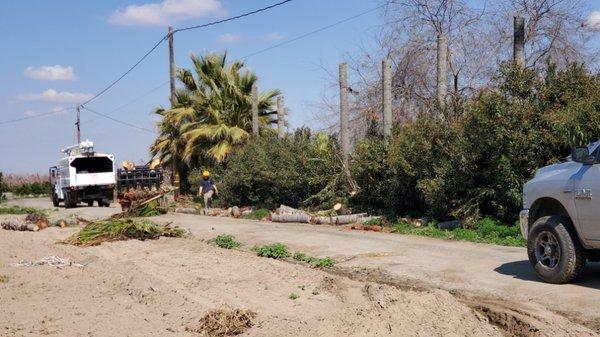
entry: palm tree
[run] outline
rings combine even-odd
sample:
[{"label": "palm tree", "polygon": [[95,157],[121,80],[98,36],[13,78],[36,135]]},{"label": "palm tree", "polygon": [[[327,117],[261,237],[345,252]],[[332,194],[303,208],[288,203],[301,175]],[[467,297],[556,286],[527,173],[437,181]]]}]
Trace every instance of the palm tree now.
[{"label": "palm tree", "polygon": [[[181,153],[182,157],[188,162],[196,156],[205,156],[219,162],[223,161],[233,148],[248,139],[252,126],[251,101],[251,89],[257,80],[257,76],[249,70],[244,70],[244,64],[241,60],[227,63],[226,54],[209,53],[204,56],[191,55],[191,59],[194,67],[195,77],[189,69],[178,69],[177,77],[185,87],[177,91],[178,101],[178,106],[168,112],[173,114],[174,124],[180,127],[181,136],[185,139],[186,144]],[[264,126],[276,123],[275,98],[281,93],[277,90],[270,90],[259,94],[259,125]]]}]

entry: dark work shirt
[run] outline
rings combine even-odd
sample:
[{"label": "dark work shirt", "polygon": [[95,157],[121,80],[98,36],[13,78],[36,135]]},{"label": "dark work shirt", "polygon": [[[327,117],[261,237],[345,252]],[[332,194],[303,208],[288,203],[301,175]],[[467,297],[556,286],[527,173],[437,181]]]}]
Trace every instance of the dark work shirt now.
[{"label": "dark work shirt", "polygon": [[214,183],[212,179],[203,180],[205,179],[201,180],[199,185],[202,187],[202,193],[206,193],[214,189]]}]

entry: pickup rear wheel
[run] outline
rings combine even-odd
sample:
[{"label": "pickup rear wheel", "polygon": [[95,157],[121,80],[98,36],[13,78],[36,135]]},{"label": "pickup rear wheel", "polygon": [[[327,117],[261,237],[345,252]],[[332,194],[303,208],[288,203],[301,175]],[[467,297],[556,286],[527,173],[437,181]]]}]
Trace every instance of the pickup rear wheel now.
[{"label": "pickup rear wheel", "polygon": [[586,260],[585,251],[581,245],[569,219],[561,216],[546,216],[537,220],[531,227],[528,237],[527,248],[529,260],[539,277],[546,282],[559,284],[571,282],[579,276],[584,269]]}]

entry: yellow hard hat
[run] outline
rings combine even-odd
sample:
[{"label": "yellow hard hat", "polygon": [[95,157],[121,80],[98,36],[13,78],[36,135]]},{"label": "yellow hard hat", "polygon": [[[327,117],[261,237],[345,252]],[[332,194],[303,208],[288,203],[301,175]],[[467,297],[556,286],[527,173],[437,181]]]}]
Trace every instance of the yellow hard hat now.
[{"label": "yellow hard hat", "polygon": [[210,176],[210,172],[207,170],[203,170],[202,172],[202,176],[204,177],[208,177]]}]

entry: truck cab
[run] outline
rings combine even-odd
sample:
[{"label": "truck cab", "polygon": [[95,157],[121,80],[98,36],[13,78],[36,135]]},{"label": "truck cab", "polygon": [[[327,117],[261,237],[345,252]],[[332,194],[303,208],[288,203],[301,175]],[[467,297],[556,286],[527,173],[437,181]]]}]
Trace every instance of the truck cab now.
[{"label": "truck cab", "polygon": [[523,209],[520,214],[520,226],[522,235],[527,241],[527,250],[529,261],[540,278],[548,283],[567,283],[576,279],[582,272],[587,261],[598,261],[600,256],[600,140],[587,146],[574,148],[569,156],[564,161],[538,169],[533,178],[523,186]]},{"label": "truck cab", "polygon": [[113,199],[115,183],[114,158],[112,154],[99,153],[94,151],[93,142],[88,140],[74,146],[68,147],[62,151],[68,156],[61,159],[58,165],[51,167],[49,171],[50,181],[53,187],[51,198],[54,206],[57,207],[61,201],[67,208],[74,207],[82,201],[91,207],[95,200],[99,206],[108,207]]}]

